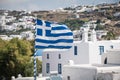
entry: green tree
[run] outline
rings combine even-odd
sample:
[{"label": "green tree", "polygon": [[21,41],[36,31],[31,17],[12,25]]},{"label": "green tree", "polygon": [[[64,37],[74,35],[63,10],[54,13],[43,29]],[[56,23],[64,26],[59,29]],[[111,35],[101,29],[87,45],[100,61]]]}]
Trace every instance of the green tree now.
[{"label": "green tree", "polygon": [[[33,60],[32,61],[27,64],[26,65],[25,70],[24,73],[25,71],[25,76],[33,76],[33,71],[34,67]],[[37,66],[37,75],[42,72],[42,62],[37,59],[36,58]],[[32,70],[32,71],[31,72],[31,70]]]},{"label": "green tree", "polygon": [[8,58],[7,60],[8,55],[5,53],[8,53],[7,48],[5,47],[7,43],[7,42],[2,40],[1,38],[0,41],[0,80],[2,80],[2,78],[4,78],[7,73],[6,69],[7,71],[7,66],[9,66],[8,63]]},{"label": "green tree", "polygon": [[112,32],[114,31],[111,31],[107,32],[107,35],[102,37],[105,39],[108,40],[114,40],[116,37],[114,33]]},{"label": "green tree", "polygon": [[76,19],[74,20],[66,20],[63,22],[60,23],[65,24],[72,30],[76,30],[80,29],[80,28],[85,22],[81,20]]},{"label": "green tree", "polygon": [[99,18],[96,22],[96,24],[100,24],[101,22],[101,20]]},{"label": "green tree", "polygon": [[[29,41],[25,40],[20,40],[16,38],[14,39],[13,39],[9,41],[2,41],[4,40],[0,39],[0,77],[4,77],[7,79],[5,80],[10,80],[11,78],[11,76],[16,76],[16,78],[18,74],[21,74],[23,76],[32,76],[33,74],[33,61],[31,61],[32,50],[33,46]],[[38,69],[41,70],[41,63],[42,62],[38,61]],[[40,70],[39,72],[41,72]]]},{"label": "green tree", "polygon": [[95,29],[96,30],[104,30],[104,26],[103,26],[99,24],[98,23]]}]

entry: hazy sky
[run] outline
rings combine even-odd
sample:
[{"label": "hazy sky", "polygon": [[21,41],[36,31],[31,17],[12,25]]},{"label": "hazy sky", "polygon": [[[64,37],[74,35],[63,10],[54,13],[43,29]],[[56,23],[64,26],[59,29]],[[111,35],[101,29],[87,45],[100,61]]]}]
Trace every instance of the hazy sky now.
[{"label": "hazy sky", "polygon": [[120,1],[120,0],[0,0],[0,9],[4,9],[15,10],[50,10],[59,8],[63,7],[61,8],[68,7],[75,5],[90,5],[104,3],[111,3]]}]

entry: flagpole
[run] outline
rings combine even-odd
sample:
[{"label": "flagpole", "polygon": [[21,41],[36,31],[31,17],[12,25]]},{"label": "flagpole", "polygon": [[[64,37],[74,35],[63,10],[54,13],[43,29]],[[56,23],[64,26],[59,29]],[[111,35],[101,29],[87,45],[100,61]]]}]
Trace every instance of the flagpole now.
[{"label": "flagpole", "polygon": [[36,52],[35,50],[34,57],[34,80],[38,80],[36,79],[37,77],[37,69],[36,56]]},{"label": "flagpole", "polygon": [[[34,46],[34,80],[37,80],[37,63],[36,63],[36,54],[37,54],[37,50],[35,49],[35,46]],[[35,14],[35,19],[37,19],[37,14]],[[37,22],[37,20],[36,20],[35,25],[36,25]],[[35,37],[36,37],[36,31],[35,31]],[[35,27],[35,30],[36,30],[36,27]],[[35,43],[35,42],[34,42]],[[35,44],[34,44],[35,45]]]}]

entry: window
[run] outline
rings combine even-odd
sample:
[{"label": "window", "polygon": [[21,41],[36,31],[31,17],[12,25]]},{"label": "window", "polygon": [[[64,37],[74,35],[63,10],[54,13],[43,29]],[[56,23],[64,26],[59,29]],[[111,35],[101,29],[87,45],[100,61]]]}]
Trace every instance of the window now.
[{"label": "window", "polygon": [[104,64],[107,64],[107,56],[104,61]]},{"label": "window", "polygon": [[46,63],[46,73],[49,73],[50,71],[50,64],[48,63]]},{"label": "window", "polygon": [[67,80],[70,80],[70,76],[67,76]]},{"label": "window", "polygon": [[60,64],[58,64],[58,74],[61,74],[62,72],[62,65]]},{"label": "window", "polygon": [[49,59],[49,54],[47,54],[47,59]]},{"label": "window", "polygon": [[58,58],[61,59],[61,54],[60,55],[59,53]]},{"label": "window", "polygon": [[113,49],[113,45],[111,45],[110,48]]},{"label": "window", "polygon": [[104,52],[104,46],[99,46],[100,54],[101,56]]},{"label": "window", "polygon": [[74,46],[74,55],[77,55],[77,46]]}]

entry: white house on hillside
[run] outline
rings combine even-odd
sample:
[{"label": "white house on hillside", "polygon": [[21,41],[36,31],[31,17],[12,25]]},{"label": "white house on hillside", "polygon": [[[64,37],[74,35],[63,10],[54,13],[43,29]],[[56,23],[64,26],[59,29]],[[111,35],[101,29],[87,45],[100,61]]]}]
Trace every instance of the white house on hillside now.
[{"label": "white house on hillside", "polygon": [[28,40],[33,40],[34,38],[34,33],[33,33],[30,31],[25,31],[27,32],[22,32],[19,34],[23,37],[21,38],[26,38]]}]

